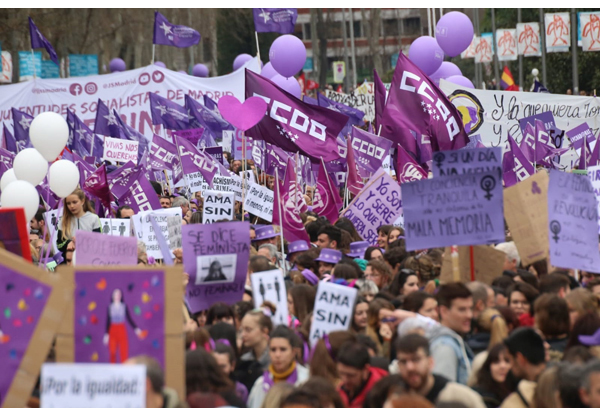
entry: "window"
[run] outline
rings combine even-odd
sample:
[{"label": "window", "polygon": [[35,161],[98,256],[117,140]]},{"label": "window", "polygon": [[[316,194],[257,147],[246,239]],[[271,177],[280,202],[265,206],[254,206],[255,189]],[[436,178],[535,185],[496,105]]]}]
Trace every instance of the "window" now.
[{"label": "window", "polygon": [[383,27],[385,36],[388,37],[398,36],[399,34],[399,23],[398,19],[389,19],[383,21]]},{"label": "window", "polygon": [[412,17],[414,18],[410,18],[404,19],[404,35],[412,35],[419,34],[421,30],[421,26],[420,17]]}]

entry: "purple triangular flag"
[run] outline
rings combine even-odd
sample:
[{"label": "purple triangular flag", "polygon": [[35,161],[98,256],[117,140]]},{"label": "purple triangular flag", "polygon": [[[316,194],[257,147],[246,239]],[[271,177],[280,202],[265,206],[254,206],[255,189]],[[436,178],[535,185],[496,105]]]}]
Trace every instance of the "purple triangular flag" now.
[{"label": "purple triangular flag", "polygon": [[176,25],[172,24],[159,12],[155,11],[154,33],[153,38],[153,44],[172,46],[180,48],[190,47],[199,43],[201,36],[196,30],[182,25]]},{"label": "purple triangular flag", "polygon": [[29,148],[33,147],[29,137],[29,129],[34,117],[13,107],[11,108],[12,112],[13,122],[14,136],[18,144],[20,149]]},{"label": "purple triangular flag", "polygon": [[56,53],[53,47],[49,41],[43,36],[31,18],[29,16],[29,29],[31,41],[31,49],[45,48],[49,54],[53,62],[57,65],[59,65],[59,61]]},{"label": "purple triangular flag", "polygon": [[174,136],[179,158],[184,174],[192,174],[198,172],[202,175],[204,179],[209,185],[212,188],[213,179],[219,169],[212,157],[204,152],[194,147],[188,140]]},{"label": "purple triangular flag", "polygon": [[150,147],[149,160],[150,168],[153,170],[174,170],[178,161],[177,150],[176,146],[163,138],[155,134]]},{"label": "purple triangular flag", "polygon": [[126,139],[125,135],[121,131],[119,127],[118,117],[113,113],[101,99],[98,99],[97,110],[94,127],[94,133],[115,138]]},{"label": "purple triangular flag", "polygon": [[6,124],[3,124],[4,146],[5,149],[14,154],[18,153],[17,143],[14,136],[12,135],[10,131],[7,127]]},{"label": "purple triangular flag", "polygon": [[254,8],[253,12],[255,31],[259,33],[272,32],[283,34],[293,34],[298,15],[297,9],[293,8]]},{"label": "purple triangular flag", "polygon": [[190,118],[186,109],[182,106],[157,94],[150,92],[149,97],[153,125],[162,125],[171,130],[184,130],[189,128],[189,120]]}]

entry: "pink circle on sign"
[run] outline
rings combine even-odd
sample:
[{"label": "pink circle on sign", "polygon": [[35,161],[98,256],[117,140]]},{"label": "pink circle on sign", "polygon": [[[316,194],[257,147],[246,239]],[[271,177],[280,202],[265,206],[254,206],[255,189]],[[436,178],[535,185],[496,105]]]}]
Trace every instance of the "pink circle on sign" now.
[{"label": "pink circle on sign", "polygon": [[139,79],[140,86],[141,85],[147,85],[150,81],[150,76],[149,74],[144,72],[145,73],[140,74]]},{"label": "pink circle on sign", "polygon": [[70,93],[75,96],[81,95],[81,94],[83,91],[82,87],[80,84],[76,83],[70,85],[69,90]]},{"label": "pink circle on sign", "polygon": [[87,94],[92,95],[96,93],[98,89],[97,85],[93,82],[91,82],[86,84],[84,89]]},{"label": "pink circle on sign", "polygon": [[157,83],[162,83],[164,80],[164,75],[160,70],[159,72],[158,70],[153,72],[152,77],[153,81]]}]

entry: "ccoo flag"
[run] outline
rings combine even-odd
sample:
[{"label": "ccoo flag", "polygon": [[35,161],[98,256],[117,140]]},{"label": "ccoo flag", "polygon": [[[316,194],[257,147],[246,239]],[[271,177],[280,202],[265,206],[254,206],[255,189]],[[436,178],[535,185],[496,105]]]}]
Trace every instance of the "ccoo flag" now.
[{"label": "ccoo flag", "polygon": [[440,89],[413,63],[402,53],[400,52],[383,115],[380,122],[383,126],[381,135],[388,138],[395,137],[393,128],[404,127],[417,133],[429,136],[433,151],[455,150],[464,147],[469,141],[460,115],[454,106]]},{"label": "ccoo flag", "polygon": [[186,48],[198,44],[201,36],[196,30],[182,25],[173,25],[159,12],[155,11],[154,33],[153,40],[153,44],[172,46],[180,48]]},{"label": "ccoo flag", "polygon": [[297,9],[293,8],[253,8],[253,14],[255,27],[255,31],[260,33],[269,32],[276,32],[282,34],[289,34],[293,33],[298,15]]},{"label": "ccoo flag", "polygon": [[31,18],[29,16],[29,27],[31,43],[31,49],[45,48],[49,54],[53,62],[57,65],[59,65],[59,61],[56,53],[53,47],[49,41],[43,36]]}]

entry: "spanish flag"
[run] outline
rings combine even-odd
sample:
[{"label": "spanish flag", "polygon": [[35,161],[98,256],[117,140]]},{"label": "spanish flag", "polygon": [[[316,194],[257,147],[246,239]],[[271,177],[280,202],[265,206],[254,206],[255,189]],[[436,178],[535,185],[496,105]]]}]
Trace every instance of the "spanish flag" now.
[{"label": "spanish flag", "polygon": [[519,91],[519,87],[515,84],[514,79],[508,67],[509,66],[505,66],[501,77],[500,84],[503,90],[512,91]]}]

